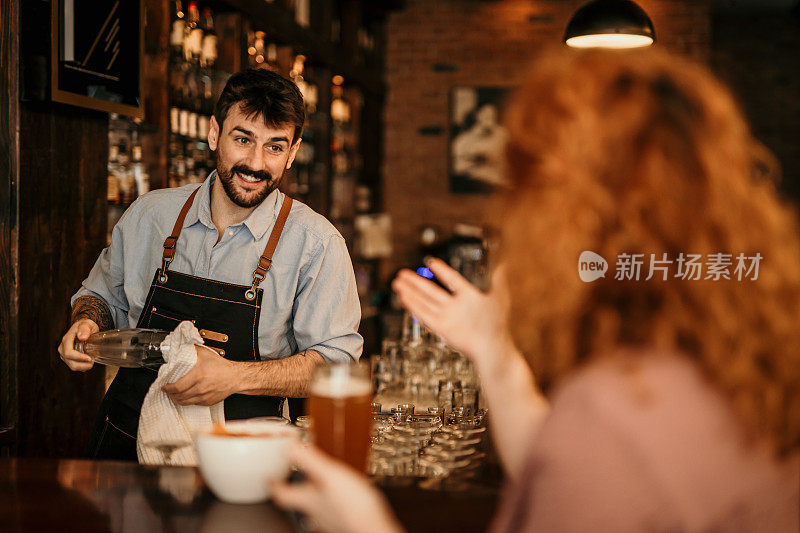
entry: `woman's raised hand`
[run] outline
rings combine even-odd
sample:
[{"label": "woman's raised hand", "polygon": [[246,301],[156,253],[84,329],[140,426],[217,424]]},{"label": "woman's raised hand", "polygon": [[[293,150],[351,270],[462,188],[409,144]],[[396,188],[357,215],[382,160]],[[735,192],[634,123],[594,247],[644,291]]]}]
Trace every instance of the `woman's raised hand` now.
[{"label": "woman's raised hand", "polygon": [[392,285],[402,304],[408,310],[428,328],[443,338],[448,345],[472,359],[479,368],[497,361],[498,356],[514,348],[507,327],[508,313],[508,297],[504,282],[502,268],[496,269],[492,277],[491,292],[485,293],[475,287],[442,260],[434,259],[427,265],[435,276],[448,290],[443,289],[434,283],[407,269],[401,270]]}]

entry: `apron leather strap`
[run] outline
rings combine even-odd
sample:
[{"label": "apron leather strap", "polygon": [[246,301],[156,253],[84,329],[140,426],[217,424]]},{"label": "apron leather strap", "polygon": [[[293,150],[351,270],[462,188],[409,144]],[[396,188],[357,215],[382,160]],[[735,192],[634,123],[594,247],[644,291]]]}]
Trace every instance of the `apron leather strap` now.
[{"label": "apron leather strap", "polygon": [[163,269],[165,273],[168,266],[174,258],[176,248],[177,240],[182,229],[185,218],[200,188],[199,187],[193,191],[183,206],[173,228],[171,235],[165,239],[163,247]]},{"label": "apron leather strap", "polygon": [[[259,259],[257,267],[253,274],[253,280],[251,288],[246,291],[245,295],[248,300],[255,299],[257,287],[265,277],[272,264],[272,258],[289,215],[293,202],[292,198],[285,196],[284,200],[263,253]],[[167,268],[174,258],[178,238],[181,232],[185,218],[200,188],[199,186],[189,197],[183,206],[170,236],[165,239],[163,247],[162,282],[166,281]]]},{"label": "apron leather strap", "polygon": [[271,261],[292,206],[293,200],[287,196],[284,201],[262,256],[260,257],[258,265],[253,275],[254,277],[259,276],[263,279],[270,268],[272,261]]},{"label": "apron leather strap", "polygon": [[253,282],[251,288],[245,293],[245,297],[249,300],[255,299],[256,290],[258,286],[265,277],[272,264],[272,258],[289,215],[293,202],[292,198],[285,196],[284,201],[274,225],[263,253],[259,260],[258,265],[253,274]]}]

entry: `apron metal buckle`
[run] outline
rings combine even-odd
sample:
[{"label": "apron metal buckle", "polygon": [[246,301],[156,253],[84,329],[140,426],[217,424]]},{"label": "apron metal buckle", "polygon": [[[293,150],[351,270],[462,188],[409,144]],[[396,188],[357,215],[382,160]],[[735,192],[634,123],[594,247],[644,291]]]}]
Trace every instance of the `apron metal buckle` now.
[{"label": "apron metal buckle", "polygon": [[245,298],[251,301],[255,299],[256,295],[256,290],[261,282],[265,279],[265,276],[256,271],[253,275],[253,280],[251,288],[245,292]]},{"label": "apron metal buckle", "polygon": [[162,261],[162,266],[161,273],[159,276],[159,281],[164,284],[168,278],[167,274],[167,270],[169,266],[172,261],[172,258],[168,258],[164,257]]}]

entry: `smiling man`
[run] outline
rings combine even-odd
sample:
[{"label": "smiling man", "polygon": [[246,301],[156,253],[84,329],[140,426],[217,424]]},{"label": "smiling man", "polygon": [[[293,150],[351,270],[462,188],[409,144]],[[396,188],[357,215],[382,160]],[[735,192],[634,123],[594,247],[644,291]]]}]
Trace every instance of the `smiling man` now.
[{"label": "smiling man", "polygon": [[[343,238],[325,218],[277,190],[286,170],[291,167],[301,140],[304,115],[303,98],[294,83],[267,70],[247,70],[231,77],[218,100],[208,136],[209,147],[217,153],[217,168],[201,185],[154,191],[141,197],[125,213],[113,231],[111,245],[102,252],[89,275],[72,299],[72,323],[58,348],[62,359],[74,371],[85,371],[92,367],[92,359],[73,349],[74,338],[85,339],[94,331],[135,326],[171,330],[182,320],[193,320],[210,349],[198,348],[197,364],[187,375],[163,389],[180,405],[212,405],[224,400],[226,419],[281,415],[286,399],[305,397],[312,369],[323,361],[357,361],[364,343],[358,332],[360,309],[352,267]],[[152,369],[120,369],[103,401],[88,452],[94,458],[136,460],[136,438],[142,401],[157,374]]]}]

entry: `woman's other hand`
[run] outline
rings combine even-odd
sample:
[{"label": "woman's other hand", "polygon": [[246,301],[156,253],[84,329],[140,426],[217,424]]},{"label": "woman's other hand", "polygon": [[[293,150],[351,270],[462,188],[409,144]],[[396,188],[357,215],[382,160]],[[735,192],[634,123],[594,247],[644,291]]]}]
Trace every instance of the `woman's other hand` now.
[{"label": "woman's other hand", "polygon": [[402,529],[395,519],[383,495],[364,476],[343,463],[331,458],[316,448],[304,445],[293,448],[289,453],[289,460],[306,475],[306,481],[295,483],[281,482],[273,485],[273,497],[276,504],[282,507],[302,512],[314,523],[315,528],[324,533],[400,533]]}]

